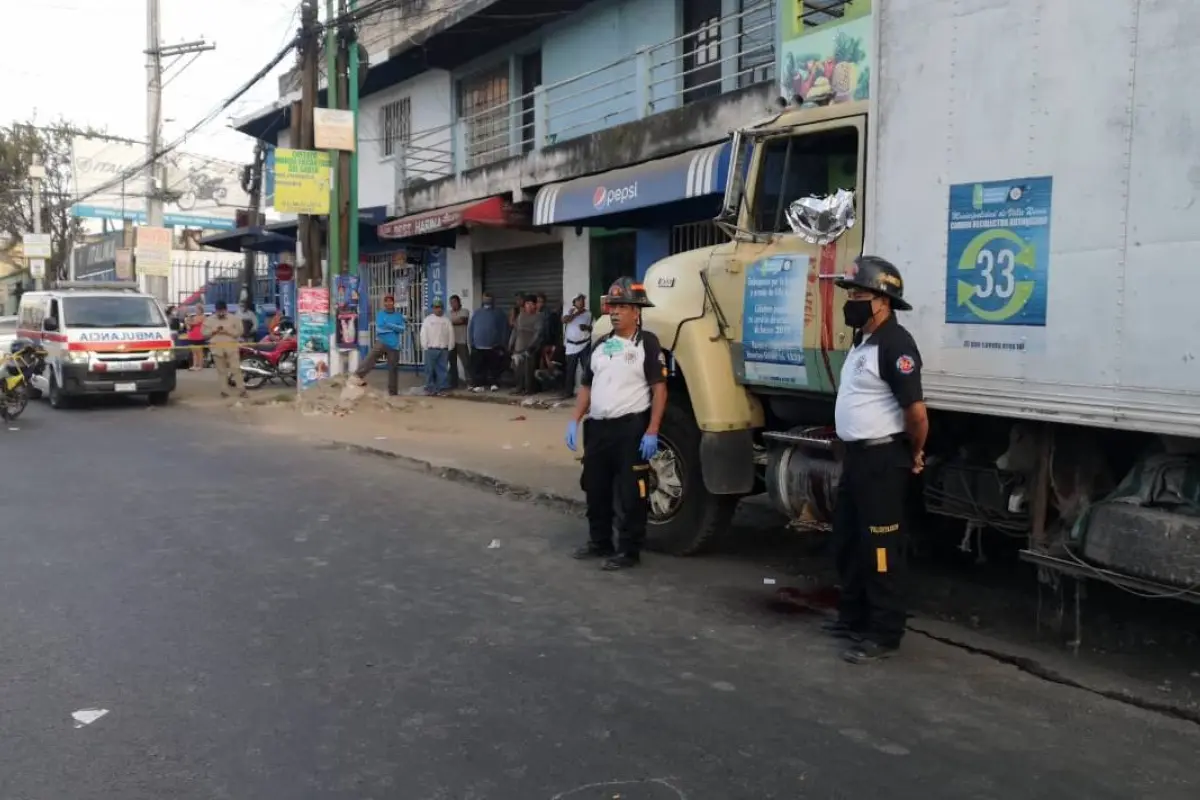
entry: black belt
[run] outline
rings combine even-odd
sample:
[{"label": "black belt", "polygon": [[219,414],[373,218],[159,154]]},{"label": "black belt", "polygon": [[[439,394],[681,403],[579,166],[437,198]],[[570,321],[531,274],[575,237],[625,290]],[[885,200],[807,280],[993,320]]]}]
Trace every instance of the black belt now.
[{"label": "black belt", "polygon": [[885,445],[901,441],[902,435],[896,434],[883,437],[862,440],[844,441],[842,443],[847,449],[856,450]]},{"label": "black belt", "polygon": [[590,343],[590,338],[589,340],[575,341],[567,341],[567,344],[574,345],[585,345]]}]

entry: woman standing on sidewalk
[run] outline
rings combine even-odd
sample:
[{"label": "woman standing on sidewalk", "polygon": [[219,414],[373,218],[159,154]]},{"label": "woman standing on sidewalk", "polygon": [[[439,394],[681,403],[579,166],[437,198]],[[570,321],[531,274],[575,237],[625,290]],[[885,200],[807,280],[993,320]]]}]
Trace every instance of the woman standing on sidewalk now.
[{"label": "woman standing on sidewalk", "polygon": [[187,343],[190,347],[192,364],[189,370],[194,371],[202,370],[204,365],[204,349],[205,341],[204,328],[205,316],[203,304],[197,303],[188,317],[186,322],[187,328]]}]

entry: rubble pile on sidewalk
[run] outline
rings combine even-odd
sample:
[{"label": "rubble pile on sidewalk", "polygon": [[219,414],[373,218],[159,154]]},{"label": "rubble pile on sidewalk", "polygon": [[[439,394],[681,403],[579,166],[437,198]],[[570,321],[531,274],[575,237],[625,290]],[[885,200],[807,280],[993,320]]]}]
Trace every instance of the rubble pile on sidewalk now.
[{"label": "rubble pile on sidewalk", "polygon": [[326,379],[296,395],[295,401],[300,411],[305,414],[326,414],[334,416],[345,416],[357,410],[411,411],[418,402],[428,405],[427,401],[418,401],[413,399],[389,395],[366,386],[361,386],[347,380],[343,377],[339,376]]}]

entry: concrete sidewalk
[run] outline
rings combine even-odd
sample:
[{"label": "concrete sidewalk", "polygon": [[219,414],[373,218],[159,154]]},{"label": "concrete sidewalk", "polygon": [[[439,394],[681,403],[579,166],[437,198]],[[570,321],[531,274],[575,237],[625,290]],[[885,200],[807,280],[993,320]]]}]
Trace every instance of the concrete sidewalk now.
[{"label": "concrete sidewalk", "polygon": [[258,431],[294,439],[358,449],[415,462],[433,470],[453,470],[473,480],[487,482],[506,492],[524,492],[572,504],[582,503],[578,455],[565,448],[564,432],[571,413],[569,407],[522,407],[492,395],[433,397],[403,394],[420,386],[414,382],[401,386],[401,396],[389,399],[381,389],[387,380],[381,375],[372,375],[364,397],[338,409],[341,386],[320,388],[296,402],[296,390],[272,386],[250,393],[247,401],[221,400],[215,374],[208,370],[200,373],[180,373],[176,399],[180,405],[230,415],[231,420],[254,425]]}]

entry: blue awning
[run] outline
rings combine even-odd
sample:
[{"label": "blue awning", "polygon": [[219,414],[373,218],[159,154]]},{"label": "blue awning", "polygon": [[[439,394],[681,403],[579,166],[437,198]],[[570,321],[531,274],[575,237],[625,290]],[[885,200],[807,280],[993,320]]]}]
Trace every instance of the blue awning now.
[{"label": "blue awning", "polygon": [[687,199],[703,197],[723,192],[728,175],[729,161],[729,146],[728,142],[595,175],[545,186],[539,190],[534,203],[533,225],[538,226],[552,225],[631,211]]}]

